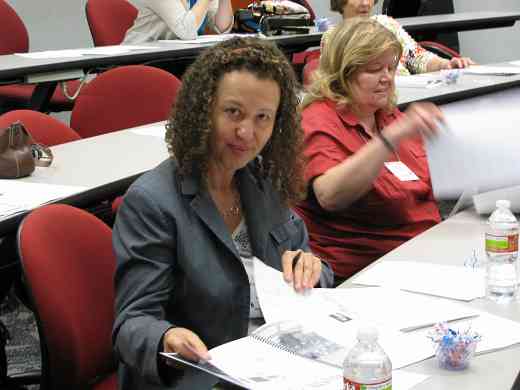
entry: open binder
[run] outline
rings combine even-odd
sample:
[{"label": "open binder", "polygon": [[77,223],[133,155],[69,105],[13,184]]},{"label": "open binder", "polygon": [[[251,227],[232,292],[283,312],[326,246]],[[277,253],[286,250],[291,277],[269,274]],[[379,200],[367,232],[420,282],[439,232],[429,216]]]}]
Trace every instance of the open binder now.
[{"label": "open binder", "polygon": [[341,363],[347,352],[345,347],[323,337],[314,331],[306,329],[295,321],[283,321],[264,325],[248,336],[216,347],[209,351],[211,357],[210,361],[191,362],[174,353],[161,353],[164,357],[196,368],[246,389],[272,389],[276,388],[293,389],[323,389],[342,388],[342,374]]}]

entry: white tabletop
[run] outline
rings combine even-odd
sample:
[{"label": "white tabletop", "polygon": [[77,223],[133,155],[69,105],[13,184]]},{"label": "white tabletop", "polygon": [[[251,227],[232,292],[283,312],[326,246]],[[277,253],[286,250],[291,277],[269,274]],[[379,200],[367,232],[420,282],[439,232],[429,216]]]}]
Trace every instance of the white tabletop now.
[{"label": "white tabletop", "polygon": [[[397,91],[398,99],[398,104],[401,108],[412,102],[419,101],[431,101],[440,104],[448,103],[453,101],[460,100],[509,88],[520,86],[520,75],[497,76],[493,75],[485,75],[465,74],[463,70],[460,70],[460,75],[455,84],[448,85],[442,84],[429,88],[423,87],[399,87]],[[506,63],[492,64],[492,66],[498,66],[520,68],[519,64]],[[411,77],[428,77],[428,73],[418,76]],[[440,72],[435,72],[430,75],[440,75]]]},{"label": "white tabletop", "polygon": [[[463,265],[465,260],[476,250],[477,256],[482,259],[484,254],[484,241],[485,221],[484,217],[480,217],[472,210],[466,210],[422,233],[384,256],[372,265],[385,261],[412,261],[454,265]],[[413,388],[419,390],[468,389],[476,390],[499,389],[510,389],[520,369],[520,346],[516,345],[499,351],[479,355],[474,357],[469,368],[463,371],[448,371],[439,368],[434,358],[406,367],[407,371],[425,374],[430,376],[427,380]],[[473,301],[467,305],[516,321],[520,323],[520,300],[506,305],[498,304],[482,298]],[[351,287],[351,282],[347,281],[341,287]]]}]

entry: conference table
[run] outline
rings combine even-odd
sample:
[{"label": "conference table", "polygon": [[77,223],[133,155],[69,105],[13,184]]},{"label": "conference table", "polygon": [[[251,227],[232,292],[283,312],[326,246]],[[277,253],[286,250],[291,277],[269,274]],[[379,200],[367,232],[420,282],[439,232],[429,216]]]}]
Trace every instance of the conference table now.
[{"label": "conference table", "polygon": [[[132,50],[125,53],[84,55],[80,57],[66,58],[28,58],[15,55],[6,55],[0,56],[0,84],[27,83],[37,84],[30,104],[33,109],[44,111],[49,100],[56,87],[57,82],[81,78],[87,72],[121,65],[155,63],[163,61],[185,63],[191,63],[207,45],[201,44],[189,44],[177,41],[155,42],[144,45],[149,47],[141,50]],[[402,18],[398,20],[408,32],[438,32],[461,31],[509,26],[513,25],[520,17],[520,12],[502,11],[486,11],[484,12],[468,12],[451,14]],[[274,42],[288,55],[306,50],[307,48],[319,46],[322,33],[317,31],[302,35],[275,36],[265,38]]]},{"label": "conference table", "polygon": [[[447,84],[442,82],[434,83],[432,87],[428,86],[399,86],[399,81],[396,80],[398,100],[398,106],[402,109],[412,102],[423,101],[429,101],[438,104],[443,104],[506,90],[520,86],[520,74],[504,75],[482,74],[468,74],[461,70],[455,71],[459,73],[457,81],[453,84]],[[442,80],[441,72],[410,76],[404,76],[405,79],[411,77],[416,80],[437,78],[435,79]],[[520,61],[513,63],[505,63],[489,64],[494,68],[499,67],[503,67],[511,69],[517,69],[520,73]]]},{"label": "conference table", "polygon": [[[359,273],[361,274],[381,262],[409,261],[451,265],[464,265],[466,259],[475,254],[481,266],[485,258],[484,247],[484,235],[486,226],[484,216],[478,216],[473,209],[466,209],[410,240],[384,256]],[[520,369],[520,344],[496,351],[477,355],[473,359],[468,369],[461,371],[449,371],[438,368],[436,359],[432,358],[407,367],[403,370],[430,376],[426,380],[412,388],[416,390],[467,389],[477,390],[498,389],[509,390],[513,383]],[[485,298],[478,298],[466,304],[474,308],[515,321],[520,323],[520,300],[514,301],[508,304],[501,304],[493,302]],[[347,288],[353,287],[352,280],[348,280],[340,286]]]}]

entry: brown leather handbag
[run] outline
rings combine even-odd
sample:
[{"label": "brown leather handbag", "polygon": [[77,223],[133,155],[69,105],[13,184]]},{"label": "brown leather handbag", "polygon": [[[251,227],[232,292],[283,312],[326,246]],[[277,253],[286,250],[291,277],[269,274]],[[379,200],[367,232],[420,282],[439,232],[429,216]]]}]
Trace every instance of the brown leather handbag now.
[{"label": "brown leather handbag", "polygon": [[35,166],[49,166],[52,161],[52,153],[49,148],[35,143],[31,135],[25,128],[21,122],[15,122],[5,129],[0,129],[0,179],[13,179],[28,176],[35,170]]}]

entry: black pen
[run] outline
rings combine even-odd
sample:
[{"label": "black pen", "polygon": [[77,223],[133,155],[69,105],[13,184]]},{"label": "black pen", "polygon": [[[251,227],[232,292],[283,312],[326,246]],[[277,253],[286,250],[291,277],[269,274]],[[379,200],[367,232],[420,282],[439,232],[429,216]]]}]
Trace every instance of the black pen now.
[{"label": "black pen", "polygon": [[297,254],[293,259],[292,261],[292,265],[293,273],[295,268],[297,264],[297,263],[301,256],[303,252],[300,249]]}]

